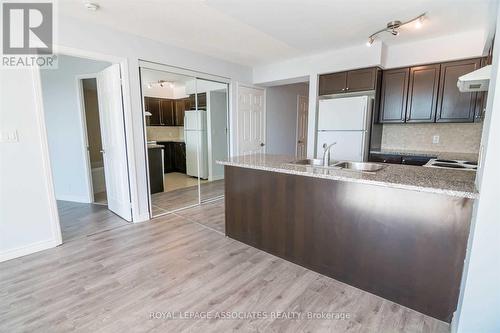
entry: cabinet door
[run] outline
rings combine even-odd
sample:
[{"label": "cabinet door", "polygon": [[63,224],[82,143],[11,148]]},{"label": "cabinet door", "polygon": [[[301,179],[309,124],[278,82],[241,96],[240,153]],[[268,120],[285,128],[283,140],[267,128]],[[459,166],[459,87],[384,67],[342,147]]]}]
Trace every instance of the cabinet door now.
[{"label": "cabinet door", "polygon": [[174,144],[174,149],[175,169],[180,172],[185,173],[186,173],[186,154],[185,143],[180,142]]},{"label": "cabinet door", "polygon": [[457,81],[459,77],[475,70],[479,68],[481,60],[479,58],[467,60],[450,62],[441,64],[441,68],[439,89],[436,122],[473,122],[475,113],[477,93],[463,93],[458,90],[457,85]]},{"label": "cabinet door", "polygon": [[198,109],[206,110],[207,104],[207,100],[206,93],[199,93],[198,96]]},{"label": "cabinet door", "polygon": [[184,126],[184,121],[185,105],[185,101],[182,99],[175,101],[175,126]]},{"label": "cabinet door", "polygon": [[194,110],[196,107],[196,99],[195,94],[191,94],[188,99],[190,107],[189,109]]},{"label": "cabinet door", "polygon": [[403,158],[399,155],[383,154],[373,154],[373,153],[369,155],[369,161],[372,162],[386,163],[395,164],[401,164]]},{"label": "cabinet door", "polygon": [[169,99],[161,99],[160,105],[162,120],[162,125],[167,126],[173,126],[175,125],[174,116],[174,110],[173,101]]},{"label": "cabinet door", "polygon": [[171,142],[157,142],[160,144],[164,146],[164,173],[167,173],[175,171],[174,164],[174,152],[173,143]]},{"label": "cabinet door", "polygon": [[160,102],[158,98],[146,97],[145,96],[145,100],[146,110],[151,113],[151,116],[149,116],[148,125],[153,126],[160,126],[161,124]]},{"label": "cabinet door", "polygon": [[439,63],[434,65],[430,65],[413,67],[410,70],[408,98],[406,114],[406,122],[434,122],[436,113],[438,90],[440,67]]},{"label": "cabinet door", "polygon": [[378,68],[368,68],[366,69],[355,70],[347,72],[347,82],[346,91],[348,92],[367,91],[376,89],[377,74]]},{"label": "cabinet door", "polygon": [[345,92],[347,83],[347,72],[342,72],[338,73],[326,74],[319,76],[319,95],[326,95]]},{"label": "cabinet door", "polygon": [[190,110],[191,108],[191,98],[189,97],[187,97],[183,99],[184,103],[184,110]]},{"label": "cabinet door", "polygon": [[401,123],[405,122],[405,117],[407,98],[409,75],[409,68],[403,68],[401,69],[388,70],[383,72],[381,93],[380,110],[380,123]]}]

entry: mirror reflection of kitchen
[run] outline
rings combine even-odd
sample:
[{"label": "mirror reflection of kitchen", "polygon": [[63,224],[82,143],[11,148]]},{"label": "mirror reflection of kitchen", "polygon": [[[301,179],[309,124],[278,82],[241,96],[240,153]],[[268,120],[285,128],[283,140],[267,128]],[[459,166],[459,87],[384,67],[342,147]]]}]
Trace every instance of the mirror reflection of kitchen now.
[{"label": "mirror reflection of kitchen", "polygon": [[222,196],[224,192],[223,167],[214,163],[218,160],[227,157],[228,148],[227,131],[227,119],[228,105],[227,84],[201,80],[191,77],[157,70],[141,69],[141,78],[145,112],[152,215],[156,216],[187,207]]}]

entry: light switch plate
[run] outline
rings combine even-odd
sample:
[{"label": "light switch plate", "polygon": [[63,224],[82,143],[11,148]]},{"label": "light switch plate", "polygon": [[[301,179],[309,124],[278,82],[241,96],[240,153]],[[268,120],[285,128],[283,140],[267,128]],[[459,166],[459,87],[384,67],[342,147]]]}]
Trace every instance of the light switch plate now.
[{"label": "light switch plate", "polygon": [[438,144],[440,139],[440,136],[438,135],[434,135],[432,139],[432,143],[434,144]]},{"label": "light switch plate", "polygon": [[0,132],[0,142],[3,143],[16,143],[19,141],[18,136],[17,130],[13,130],[5,131],[7,130],[3,130],[1,131]]}]

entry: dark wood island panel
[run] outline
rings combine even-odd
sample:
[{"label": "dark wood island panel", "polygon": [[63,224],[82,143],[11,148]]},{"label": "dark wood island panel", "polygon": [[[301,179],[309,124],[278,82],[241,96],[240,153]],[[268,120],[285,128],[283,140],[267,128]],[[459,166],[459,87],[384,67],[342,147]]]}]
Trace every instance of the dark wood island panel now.
[{"label": "dark wood island panel", "polygon": [[225,166],[226,235],[230,237],[346,283],[449,323],[457,304],[472,210],[473,199],[380,186],[295,175],[230,166]]}]

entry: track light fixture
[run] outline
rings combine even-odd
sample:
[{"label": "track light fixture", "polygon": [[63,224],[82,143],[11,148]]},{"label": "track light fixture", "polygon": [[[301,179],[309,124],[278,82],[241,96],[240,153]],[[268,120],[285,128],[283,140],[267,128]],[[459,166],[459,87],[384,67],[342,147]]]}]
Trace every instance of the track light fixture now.
[{"label": "track light fixture", "polygon": [[399,34],[399,28],[403,26],[414,22],[415,24],[415,28],[419,29],[422,26],[426,13],[424,13],[410,20],[403,22],[398,20],[392,21],[388,23],[387,24],[386,28],[381,29],[378,31],[369,36],[366,44],[369,48],[372,45],[378,35],[384,32],[388,32],[394,36],[398,36]]}]

